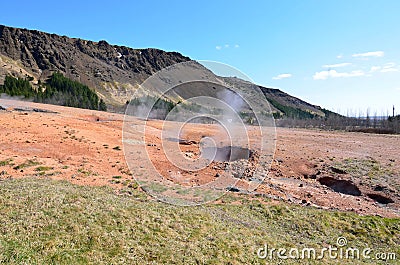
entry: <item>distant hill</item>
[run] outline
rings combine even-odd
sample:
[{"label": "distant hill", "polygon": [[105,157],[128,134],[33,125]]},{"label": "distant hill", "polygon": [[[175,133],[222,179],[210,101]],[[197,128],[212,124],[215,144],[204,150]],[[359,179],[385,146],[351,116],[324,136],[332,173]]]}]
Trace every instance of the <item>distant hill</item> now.
[{"label": "distant hill", "polygon": [[292,96],[278,89],[270,88],[265,87],[256,85],[238,78],[232,77],[225,77],[224,81],[229,84],[240,87],[245,87],[249,89],[254,86],[257,86],[263,93],[268,100],[271,106],[272,111],[275,113],[275,118],[279,118],[288,117],[298,119],[303,119],[319,117],[324,117],[337,114],[324,109],[319,106],[308,103],[298,98]]},{"label": "distant hill", "polygon": [[[147,77],[164,68],[177,63],[191,61],[191,59],[177,52],[168,52],[157,49],[135,49],[123,46],[112,45],[104,41],[96,42],[41,32],[34,30],[15,28],[0,25],[0,85],[4,82],[5,76],[10,75],[18,77],[28,77],[34,87],[45,81],[56,71],[71,79],[79,82],[95,90],[100,99],[104,100],[110,111],[123,111],[126,102],[130,99],[133,92]],[[277,89],[267,88],[259,87],[270,102],[276,117],[312,118],[316,116],[323,117],[328,113],[321,108],[308,103]],[[231,77],[223,77],[224,82],[240,87],[247,88],[255,85],[240,79]],[[202,75],[207,76],[214,75],[210,70],[197,63],[196,70]],[[187,91],[188,98],[191,92]]]}]

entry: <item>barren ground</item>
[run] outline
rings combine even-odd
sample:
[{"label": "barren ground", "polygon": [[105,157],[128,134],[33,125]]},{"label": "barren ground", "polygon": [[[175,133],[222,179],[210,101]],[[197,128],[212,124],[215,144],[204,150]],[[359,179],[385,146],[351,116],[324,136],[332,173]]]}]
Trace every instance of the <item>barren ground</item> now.
[{"label": "barren ground", "polygon": [[[275,158],[268,176],[251,197],[266,196],[278,201],[283,200],[310,207],[317,207],[347,211],[353,211],[363,215],[378,215],[390,217],[399,217],[400,191],[400,156],[399,152],[400,135],[382,135],[312,130],[277,128],[277,144]],[[123,150],[122,135],[123,115],[94,111],[7,100],[0,100],[0,105],[7,110],[0,110],[0,178],[19,178],[28,177],[64,179],[80,185],[113,186],[117,191],[123,187],[135,188],[135,182],[126,164]],[[154,129],[154,137],[146,137],[146,143],[152,147],[150,154],[152,158],[161,168],[164,164],[159,137],[159,121],[148,121],[148,126]],[[182,145],[182,151],[196,153],[199,149],[194,145]],[[208,168],[205,172],[205,176],[214,176],[219,169]],[[200,136],[194,126],[192,134],[197,142]],[[37,109],[51,111],[56,113],[38,112]],[[196,181],[201,181],[203,175],[199,174]],[[208,133],[203,128],[201,134]],[[137,119],[138,124],[144,122]]]}]

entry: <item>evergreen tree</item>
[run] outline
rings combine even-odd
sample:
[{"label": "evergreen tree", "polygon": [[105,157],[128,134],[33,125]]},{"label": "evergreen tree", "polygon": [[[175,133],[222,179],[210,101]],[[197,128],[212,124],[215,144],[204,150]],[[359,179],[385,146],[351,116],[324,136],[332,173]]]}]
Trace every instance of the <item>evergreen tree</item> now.
[{"label": "evergreen tree", "polygon": [[34,96],[35,96],[36,92],[32,87],[27,79],[20,78],[16,78],[8,75],[5,78],[4,85],[0,87],[0,93],[5,93],[11,96],[23,96],[26,98],[30,98]]},{"label": "evergreen tree", "polygon": [[107,111],[107,107],[104,101],[102,100],[104,99],[100,99],[99,106],[98,110],[99,109],[101,111]]},{"label": "evergreen tree", "polygon": [[88,86],[82,84],[76,81],[71,80],[63,76],[61,73],[55,72],[49,77],[43,89],[41,82],[37,91],[33,89],[28,79],[17,78],[10,76],[6,76],[4,83],[4,85],[0,86],[0,93],[5,93],[11,96],[23,96],[26,98],[33,98],[34,102],[55,104],[59,105],[105,111],[107,110],[107,106],[103,100],[99,98],[95,91],[91,90]]}]

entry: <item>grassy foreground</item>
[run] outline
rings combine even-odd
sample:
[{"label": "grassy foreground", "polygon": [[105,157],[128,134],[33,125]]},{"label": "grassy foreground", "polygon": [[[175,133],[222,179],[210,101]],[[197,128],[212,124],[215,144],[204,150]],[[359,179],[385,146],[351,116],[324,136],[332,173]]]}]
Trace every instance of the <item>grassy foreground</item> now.
[{"label": "grassy foreground", "polygon": [[[308,207],[294,206],[282,203],[277,205],[265,204],[242,197],[226,196],[224,205],[208,205],[196,207],[177,207],[160,203],[149,199],[144,193],[137,190],[131,190],[125,195],[117,195],[111,188],[77,186],[64,181],[57,181],[40,179],[0,180],[0,262],[10,264],[184,264],[276,264],[281,261],[257,258],[257,249],[267,244],[271,248],[296,248],[312,247],[319,249],[330,245],[335,246],[337,237],[344,236],[348,241],[348,246],[361,248],[370,247],[375,252],[394,252],[397,259],[387,262],[395,265],[400,258],[400,220],[377,217],[364,217],[349,213],[326,211]],[[335,260],[327,258],[323,260],[285,260],[280,264],[381,264],[376,260]]]}]

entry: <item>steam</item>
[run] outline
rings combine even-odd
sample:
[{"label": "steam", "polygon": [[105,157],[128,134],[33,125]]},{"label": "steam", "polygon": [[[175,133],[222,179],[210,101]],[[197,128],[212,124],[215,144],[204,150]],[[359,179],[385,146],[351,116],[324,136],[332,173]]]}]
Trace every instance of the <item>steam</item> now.
[{"label": "steam", "polygon": [[156,97],[145,95],[147,96],[142,96],[131,100],[127,109],[127,114],[130,115],[135,116],[141,119],[164,119],[168,113],[168,103],[160,97]]},{"label": "steam", "polygon": [[[240,114],[244,109],[246,107],[246,103],[240,95],[234,91],[229,89],[225,89],[217,93],[217,97],[221,102],[222,116],[222,120],[220,120],[221,126],[220,127],[221,129],[218,136],[215,136],[225,145],[235,146],[239,146],[243,145],[247,146],[247,132],[243,121]],[[225,139],[220,139],[222,135]]]},{"label": "steam", "polygon": [[21,106],[21,102],[22,100],[27,101],[23,96],[10,96],[4,93],[1,93],[0,96],[0,100],[1,105],[0,106],[0,110],[2,110],[12,108],[16,108]]},{"label": "steam", "polygon": [[241,96],[236,93],[235,92],[228,89],[225,89],[217,93],[217,98],[228,104],[235,112],[240,112],[245,104],[244,100],[241,97]]},{"label": "steam", "polygon": [[23,96],[10,96],[4,93],[1,93],[0,95],[0,99],[11,100],[17,100],[19,101],[23,100],[32,102],[32,100],[25,99],[25,97]]}]

